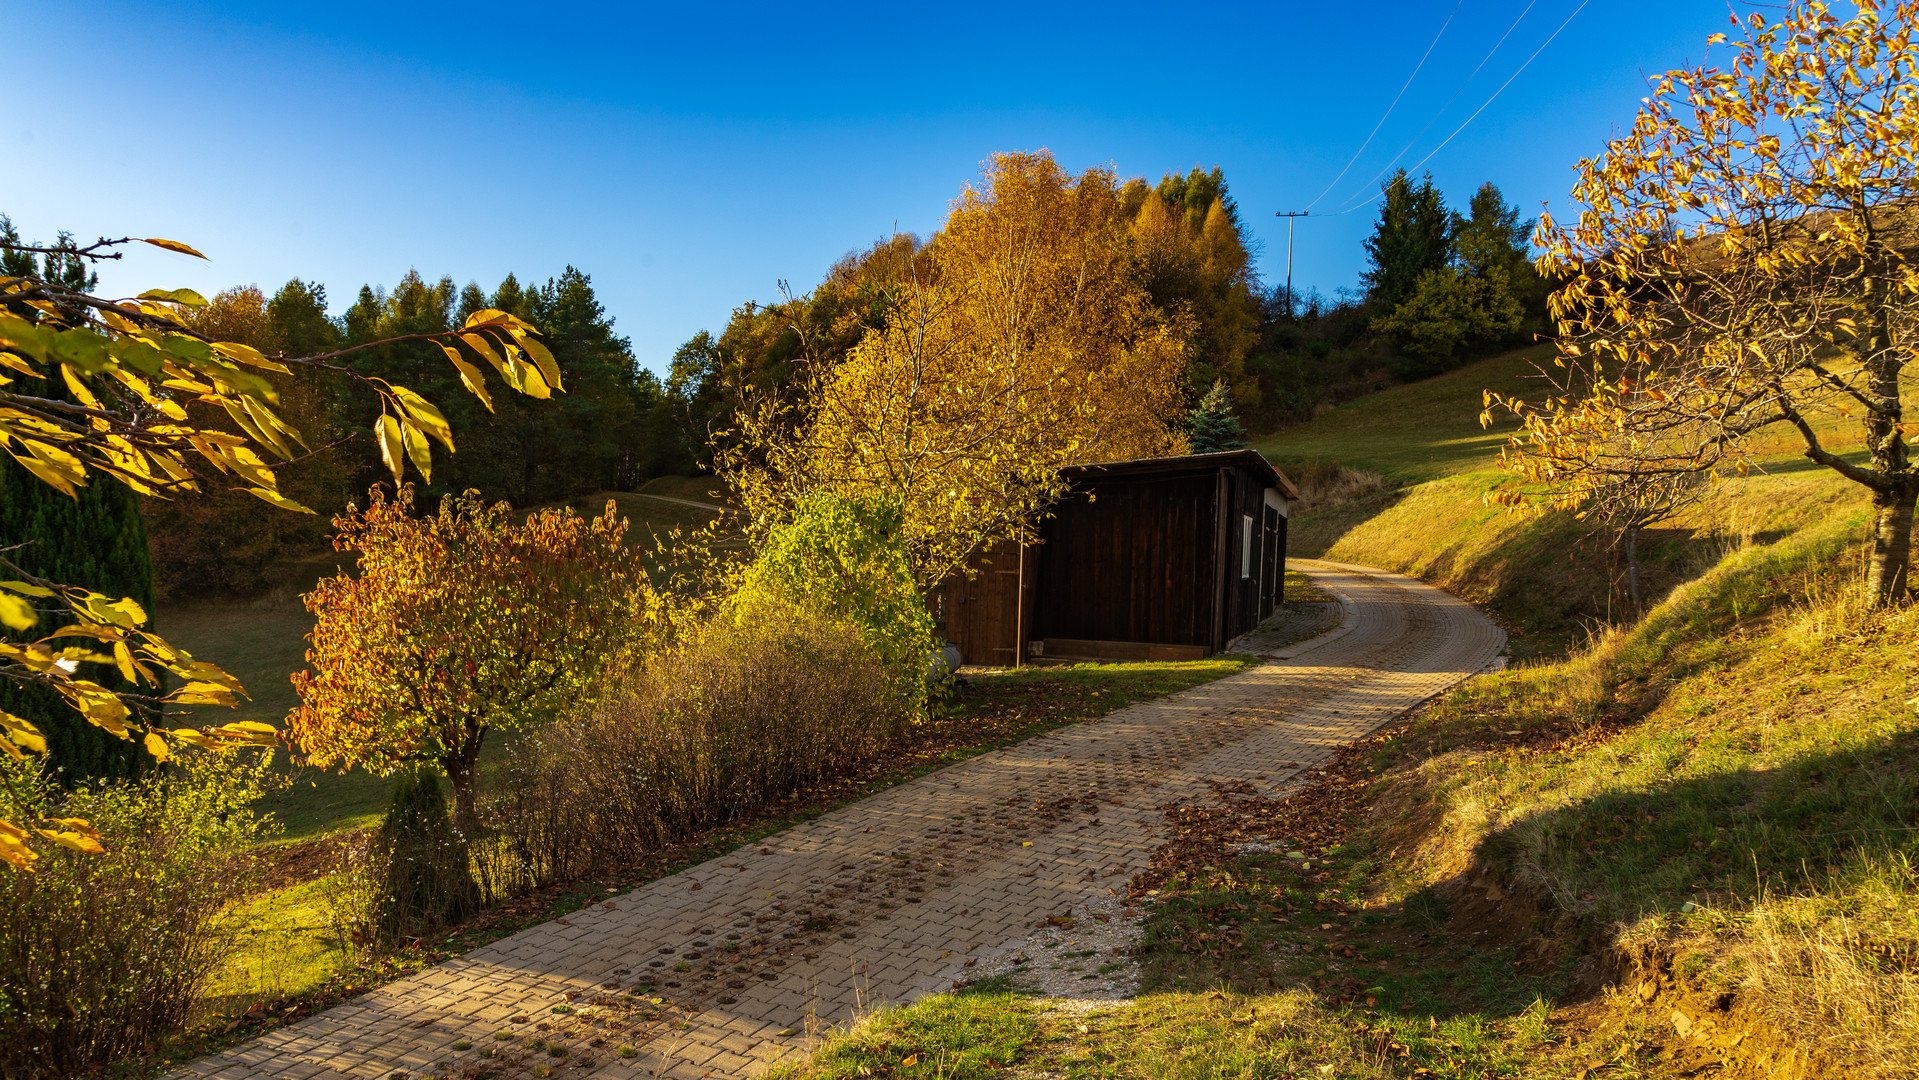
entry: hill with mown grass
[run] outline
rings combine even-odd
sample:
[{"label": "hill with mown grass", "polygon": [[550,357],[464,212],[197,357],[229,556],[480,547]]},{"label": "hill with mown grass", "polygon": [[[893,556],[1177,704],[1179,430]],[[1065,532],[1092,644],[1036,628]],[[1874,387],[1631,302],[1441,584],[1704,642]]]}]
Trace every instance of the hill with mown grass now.
[{"label": "hill with mown grass", "polygon": [[1647,615],[1631,618],[1611,538],[1570,517],[1516,518],[1480,498],[1507,479],[1495,460],[1506,431],[1479,427],[1481,391],[1539,391],[1544,350],[1524,350],[1350,403],[1254,445],[1302,482],[1289,553],[1405,571],[1471,599],[1514,631],[1514,663],[1472,680],[1399,725],[1347,751],[1306,790],[1281,801],[1225,798],[1223,808],[1167,823],[1176,836],[1134,888],[1150,901],[1140,950],[1143,992],[1134,1004],[1071,1009],[992,982],[870,1019],[795,1073],[807,1077],[868,1076],[905,1052],[951,1062],[967,1040],[994,1040],[994,1060],[1053,1075],[1122,1076],[1846,1077],[1919,1076],[1919,721],[1914,708],[1916,611],[1869,612],[1862,604],[1868,499],[1860,488],[1802,461],[1783,437],[1755,475],[1718,482],[1704,502],[1646,538]]}]

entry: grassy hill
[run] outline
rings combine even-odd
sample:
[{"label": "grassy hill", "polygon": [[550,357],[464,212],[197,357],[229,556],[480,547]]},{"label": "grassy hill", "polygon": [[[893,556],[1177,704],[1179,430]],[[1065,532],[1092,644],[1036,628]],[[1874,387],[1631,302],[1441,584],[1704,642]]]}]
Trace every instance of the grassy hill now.
[{"label": "grassy hill", "polygon": [[[1503,432],[1479,429],[1481,390],[1522,388],[1542,353],[1526,350],[1352,403],[1254,445],[1305,482],[1307,501],[1291,523],[1292,552],[1407,571],[1472,599],[1514,631],[1521,658],[1507,671],[1474,679],[1398,728],[1348,751],[1318,782],[1288,801],[1233,800],[1183,826],[1136,888],[1153,888],[1139,951],[1145,990],[1137,1002],[1089,1009],[1030,998],[996,982],[870,1018],[794,1072],[807,1078],[930,1075],[923,1063],[945,1062],[947,1076],[1360,1077],[1919,1077],[1919,661],[1910,645],[1919,612],[1870,613],[1861,608],[1867,499],[1859,488],[1801,461],[1783,438],[1758,475],[1719,483],[1706,502],[1648,538],[1648,615],[1635,622],[1622,607],[1617,554],[1607,539],[1570,520],[1516,518],[1484,506],[1479,496],[1506,479],[1494,461]],[[1298,853],[1241,854],[1244,840],[1281,841]]]}]

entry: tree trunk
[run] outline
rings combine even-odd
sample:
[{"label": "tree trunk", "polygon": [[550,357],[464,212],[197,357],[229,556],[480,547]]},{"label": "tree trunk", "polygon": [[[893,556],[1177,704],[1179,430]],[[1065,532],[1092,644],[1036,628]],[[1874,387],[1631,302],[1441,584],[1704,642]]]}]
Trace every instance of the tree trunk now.
[{"label": "tree trunk", "polygon": [[448,777],[454,796],[453,822],[456,830],[464,836],[473,836],[478,825],[475,795],[479,755],[486,729],[482,727],[471,728],[454,753],[440,758],[439,763]]},{"label": "tree trunk", "polygon": [[1874,607],[1888,607],[1904,602],[1908,593],[1907,582],[1911,551],[1911,536],[1916,492],[1911,486],[1901,485],[1893,491],[1874,491],[1875,527],[1868,582]]},{"label": "tree trunk", "polygon": [[1627,579],[1629,596],[1635,620],[1643,618],[1643,609],[1637,553],[1637,539],[1639,530],[1637,525],[1630,525],[1624,531],[1624,542],[1627,565]]}]

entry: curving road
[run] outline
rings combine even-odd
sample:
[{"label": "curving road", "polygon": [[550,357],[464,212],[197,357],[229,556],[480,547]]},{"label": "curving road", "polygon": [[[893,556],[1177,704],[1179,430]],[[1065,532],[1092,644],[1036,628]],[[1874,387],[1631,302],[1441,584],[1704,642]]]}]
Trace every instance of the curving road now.
[{"label": "curving road", "polygon": [[[714,860],[482,948],[178,1071],[172,1077],[264,1078],[521,1077],[542,1066],[562,1076],[699,1078],[756,1075],[772,1060],[806,1050],[814,1033],[869,1008],[946,988],[984,957],[1016,947],[1039,919],[1096,901],[1105,906],[1160,842],[1161,805],[1205,796],[1220,782],[1246,782],[1263,793],[1283,792],[1338,749],[1493,663],[1505,646],[1505,634],[1463,601],[1404,576],[1344,564],[1293,561],[1343,603],[1340,626],[1246,672],[955,764]],[[529,1038],[565,1050],[565,1057],[522,1045]]]}]

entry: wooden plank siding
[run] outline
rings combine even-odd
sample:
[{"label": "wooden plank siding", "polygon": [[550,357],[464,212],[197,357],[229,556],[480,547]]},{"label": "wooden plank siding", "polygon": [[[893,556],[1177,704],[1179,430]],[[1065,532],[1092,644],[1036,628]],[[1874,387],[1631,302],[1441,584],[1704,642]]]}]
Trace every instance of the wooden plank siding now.
[{"label": "wooden plank siding", "polygon": [[1055,505],[1053,517],[1042,525],[1043,541],[1036,550],[1037,575],[1034,638],[1143,642],[1214,647],[1210,597],[1219,568],[1213,534],[1216,529],[1212,475],[1193,477],[1108,477],[1076,485],[1074,493]]},{"label": "wooden plank siding", "polygon": [[937,595],[933,610],[940,634],[960,648],[964,664],[987,666],[1018,666],[1018,642],[1020,635],[1020,548],[1012,543],[1002,543],[974,557],[969,565],[974,573],[949,577]]},{"label": "wooden plank siding", "polygon": [[1003,543],[973,558],[970,575],[955,574],[932,599],[941,634],[959,648],[966,664],[1014,665],[1033,655],[1118,659],[1188,659],[1218,651],[1275,612],[1282,601],[1287,501],[1298,497],[1290,482],[1251,450],[1227,453],[1082,466],[1064,472],[1072,487],[1040,525],[1038,542],[1023,549]]}]

